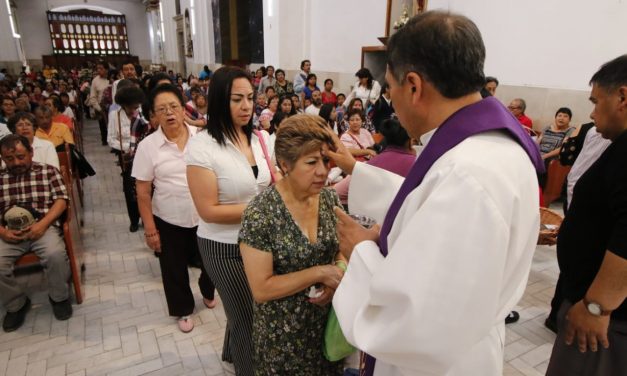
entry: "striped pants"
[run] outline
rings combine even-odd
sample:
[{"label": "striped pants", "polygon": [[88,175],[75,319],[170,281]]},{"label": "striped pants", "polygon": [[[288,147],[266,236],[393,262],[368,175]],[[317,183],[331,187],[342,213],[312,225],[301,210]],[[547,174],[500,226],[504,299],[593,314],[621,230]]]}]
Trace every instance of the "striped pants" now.
[{"label": "striped pants", "polygon": [[216,242],[205,238],[197,237],[201,256],[206,270],[211,280],[213,281],[223,303],[227,320],[227,324],[223,348],[222,360],[232,362],[237,376],[252,376],[254,372],[252,336],[253,300],[246,276],[238,244],[229,244]]}]

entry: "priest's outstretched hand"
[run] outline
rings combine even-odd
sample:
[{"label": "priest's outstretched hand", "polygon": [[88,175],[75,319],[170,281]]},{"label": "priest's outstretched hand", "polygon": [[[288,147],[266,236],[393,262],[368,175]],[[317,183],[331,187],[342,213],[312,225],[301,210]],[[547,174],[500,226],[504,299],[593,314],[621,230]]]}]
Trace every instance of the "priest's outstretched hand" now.
[{"label": "priest's outstretched hand", "polygon": [[366,229],[354,220],[339,207],[335,207],[334,211],[338,219],[337,226],[337,232],[340,251],[345,258],[349,260],[355,246],[363,241],[370,240],[378,243],[379,237],[380,227],[377,223],[371,229]]},{"label": "priest's outstretched hand", "polygon": [[328,127],[327,130],[333,140],[334,145],[327,150],[323,150],[323,154],[333,160],[335,163],[345,174],[350,175],[352,174],[356,161],[349,151],[342,143],[337,135],[332,129]]}]

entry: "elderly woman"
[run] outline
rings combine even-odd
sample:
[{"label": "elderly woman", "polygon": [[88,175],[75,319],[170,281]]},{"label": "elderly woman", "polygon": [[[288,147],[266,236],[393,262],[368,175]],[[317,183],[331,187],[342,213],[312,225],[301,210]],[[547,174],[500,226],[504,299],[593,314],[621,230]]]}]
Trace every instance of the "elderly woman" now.
[{"label": "elderly woman", "polygon": [[[253,335],[256,375],[342,375],[343,362],[331,363],[323,357],[324,332],[331,300],[343,274],[341,270],[333,264],[339,250],[335,229],[337,219],[332,209],[340,203],[333,190],[324,188],[329,170],[328,159],[321,154],[333,143],[322,118],[306,115],[297,115],[286,120],[279,129],[276,142],[275,155],[285,178],[253,199],[244,213],[239,237],[246,273],[255,301]],[[311,298],[308,292],[315,284],[320,284],[321,296]]]},{"label": "elderly woman", "polygon": [[[191,197],[187,183],[184,156],[185,149],[196,133],[197,128],[185,124],[183,114],[183,97],[176,87],[169,85],[160,85],[152,92],[150,100],[151,108],[161,126],[138,145],[133,164],[132,176],[136,179],[136,186],[139,209],[144,225],[146,244],[159,255],[163,283],[169,314],[178,318],[179,329],[183,332],[189,332],[195,327],[191,315],[194,310],[194,297],[189,284],[188,261],[199,256],[196,234],[199,219]],[[201,266],[201,273],[198,283],[205,305],[209,308],[215,307],[214,287],[204,268]]]},{"label": "elderly woman", "polygon": [[372,148],[375,143],[371,133],[362,127],[365,119],[363,112],[359,109],[355,108],[346,116],[348,123],[348,130],[342,134],[340,138],[341,142],[345,145],[350,153],[357,159],[363,161],[367,160],[376,155],[376,153]]},{"label": "elderly woman", "polygon": [[558,158],[563,140],[572,133],[576,129],[569,125],[572,117],[572,112],[569,108],[563,107],[558,109],[555,115],[554,123],[544,129],[538,141],[539,142],[542,158],[546,160],[550,160]]},{"label": "elderly woman", "polygon": [[26,137],[34,150],[33,161],[36,162],[51,165],[59,169],[59,162],[58,155],[53,144],[50,141],[41,139],[35,136],[37,125],[36,119],[32,114],[25,112],[19,112],[8,118],[8,127],[11,132],[18,135]]},{"label": "elderly woman", "polygon": [[[227,324],[222,359],[233,363],[237,375],[253,375],[253,347],[251,338],[253,310],[253,300],[246,278],[237,238],[241,223],[242,213],[250,200],[269,186],[272,180],[269,157],[273,152],[266,132],[253,133],[252,120],[254,101],[254,91],[249,73],[239,68],[226,66],[215,71],[209,90],[209,117],[207,127],[192,139],[186,151],[187,175],[188,183],[195,206],[201,219],[197,232],[200,251],[206,269],[221,296],[227,319]],[[262,145],[266,146],[267,156]]]},{"label": "elderly woman", "polygon": [[380,96],[381,88],[380,84],[374,79],[368,68],[362,68],[354,74],[358,79],[353,88],[353,89],[346,99],[348,101],[354,98],[358,98],[361,99],[366,108],[375,103]]},{"label": "elderly woman", "polygon": [[274,85],[273,85],[277,96],[281,97],[290,95],[294,93],[293,83],[286,79],[284,70],[278,68],[275,74],[276,78]]}]

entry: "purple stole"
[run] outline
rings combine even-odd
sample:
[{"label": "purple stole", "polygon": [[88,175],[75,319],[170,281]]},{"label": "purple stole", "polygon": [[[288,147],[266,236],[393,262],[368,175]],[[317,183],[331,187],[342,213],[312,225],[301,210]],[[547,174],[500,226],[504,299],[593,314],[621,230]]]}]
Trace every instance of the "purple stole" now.
[{"label": "purple stole", "polygon": [[[496,99],[492,97],[488,97],[480,101],[462,108],[449,117],[436,131],[412,167],[391,204],[388,210],[381,228],[379,244],[381,254],[385,257],[388,253],[388,236],[397,215],[405,199],[415,188],[419,186],[432,165],[445,153],[467,138],[485,132],[499,130],[504,131],[516,141],[526,152],[535,168],[539,172],[544,172],[544,164],[537,145],[514,116]],[[365,353],[362,358],[360,376],[373,376],[376,359]]]}]

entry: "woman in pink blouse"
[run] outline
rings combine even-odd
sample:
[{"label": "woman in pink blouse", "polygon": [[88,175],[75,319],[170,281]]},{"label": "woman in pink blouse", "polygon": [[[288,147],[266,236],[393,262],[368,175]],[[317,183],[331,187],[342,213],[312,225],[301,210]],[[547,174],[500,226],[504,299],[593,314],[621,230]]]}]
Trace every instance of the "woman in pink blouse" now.
[{"label": "woman in pink blouse", "polygon": [[351,154],[358,160],[365,161],[376,155],[376,153],[372,148],[375,143],[371,133],[362,127],[365,119],[362,111],[358,109],[353,109],[348,115],[348,130],[342,134],[340,140],[348,149]]}]

